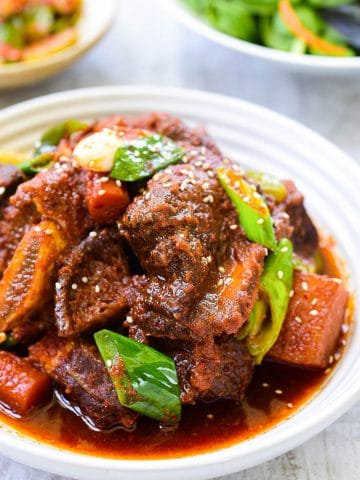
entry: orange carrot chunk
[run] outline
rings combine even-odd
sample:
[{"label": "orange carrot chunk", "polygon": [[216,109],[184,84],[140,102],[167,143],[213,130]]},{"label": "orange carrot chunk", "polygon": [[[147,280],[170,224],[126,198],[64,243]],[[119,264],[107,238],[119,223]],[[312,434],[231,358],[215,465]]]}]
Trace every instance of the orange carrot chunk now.
[{"label": "orange carrot chunk", "polygon": [[44,405],[50,400],[52,392],[51,381],[50,377],[33,366],[25,359],[19,357],[10,352],[0,351],[0,402],[17,414],[21,416],[27,415],[35,408]]},{"label": "orange carrot chunk", "polygon": [[307,46],[316,49],[324,54],[336,56],[348,56],[348,49],[330,42],[319,37],[307,28],[301,21],[297,15],[295,10],[292,5],[290,0],[280,0],[279,5],[279,13],[283,21],[292,33],[297,37],[304,41]]},{"label": "orange carrot chunk", "polygon": [[114,180],[110,179],[104,182],[100,182],[98,178],[89,182],[87,186],[87,205],[89,213],[95,220],[101,223],[110,223],[116,221],[125,210],[130,201],[126,187],[120,184],[118,185]]}]

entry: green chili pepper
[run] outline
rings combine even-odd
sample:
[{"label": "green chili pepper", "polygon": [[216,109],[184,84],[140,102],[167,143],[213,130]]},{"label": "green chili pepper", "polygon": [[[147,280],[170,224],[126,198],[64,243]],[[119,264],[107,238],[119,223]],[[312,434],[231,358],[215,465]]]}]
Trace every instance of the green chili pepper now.
[{"label": "green chili pepper", "polygon": [[291,240],[284,238],[278,243],[275,251],[270,253],[265,262],[264,270],[260,280],[260,299],[270,306],[270,319],[266,319],[266,310],[259,304],[255,304],[255,311],[251,313],[256,317],[252,321],[252,329],[247,338],[247,345],[250,353],[255,357],[258,364],[260,363],[265,355],[271,348],[277,339],[286,316],[289,301],[289,297],[293,282],[293,249]]},{"label": "green chili pepper", "polygon": [[155,172],[164,168],[171,164],[179,163],[185,155],[185,151],[170,139],[159,134],[156,134],[133,140],[124,142],[124,145],[117,149],[113,168],[109,177],[124,181],[132,182],[152,176]]},{"label": "green chili pepper", "polygon": [[0,332],[0,350],[12,350],[17,344],[18,343],[12,335],[11,333]]},{"label": "green chili pepper", "polygon": [[101,330],[94,335],[95,341],[104,361],[114,385],[119,400],[121,404],[144,415],[159,421],[169,423],[176,423],[180,421],[181,411],[180,393],[175,365],[172,359],[152,348],[109,330]]},{"label": "green chili pepper", "polygon": [[257,192],[255,187],[247,182],[238,174],[231,170],[223,168],[219,168],[217,172],[219,180],[229,197],[237,211],[239,217],[239,221],[248,239],[273,250],[277,247],[270,213],[266,203],[262,196]]},{"label": "green chili pepper", "polygon": [[254,335],[258,330],[258,326],[262,324],[262,322],[266,315],[267,311],[267,303],[261,300],[257,300],[247,322],[242,328],[237,337],[240,341],[246,338],[250,333]]},{"label": "green chili pepper", "polygon": [[19,168],[26,174],[30,176],[34,175],[47,168],[53,159],[53,154],[62,139],[78,131],[85,130],[88,126],[87,124],[76,120],[69,120],[51,128],[44,133],[41,138],[39,143],[36,147],[31,159],[26,161],[19,165]]},{"label": "green chili pepper", "polygon": [[0,22],[0,43],[4,43],[12,46],[12,47],[20,49],[24,47],[26,34],[25,33],[25,23],[21,16],[15,16],[5,21]]},{"label": "green chili pepper", "polygon": [[287,191],[284,184],[274,176],[270,174],[256,171],[247,171],[245,176],[253,180],[260,185],[262,192],[266,194],[272,195],[278,203],[282,202],[286,199],[287,195]]}]

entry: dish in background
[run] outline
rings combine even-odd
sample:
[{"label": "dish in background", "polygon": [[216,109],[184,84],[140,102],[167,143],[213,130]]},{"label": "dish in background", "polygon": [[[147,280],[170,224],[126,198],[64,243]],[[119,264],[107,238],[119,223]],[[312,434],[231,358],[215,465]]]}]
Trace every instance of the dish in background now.
[{"label": "dish in background", "polygon": [[[11,108],[0,115],[0,127],[3,133],[2,150],[27,150],[39,134],[50,123],[56,123],[71,117],[83,119],[108,115],[119,111],[134,114],[144,111],[161,110],[182,118],[187,122],[209,125],[210,134],[231,157],[264,171],[270,163],[276,175],[292,177],[304,192],[312,209],[311,213],[321,225],[335,233],[341,232],[337,239],[347,262],[352,268],[353,289],[358,283],[356,262],[358,235],[356,227],[351,220],[356,217],[356,191],[351,179],[357,175],[357,167],[338,150],[307,130],[286,119],[260,108],[236,100],[201,93],[149,88],[111,88],[79,91],[56,95]],[[23,462],[23,451],[32,455],[26,458],[31,465],[80,478],[115,478],[122,472],[133,478],[181,478],[185,470],[192,473],[192,478],[208,478],[245,468],[275,456],[303,441],[340,415],[359,394],[358,360],[356,350],[360,340],[358,329],[355,328],[345,356],[336,369],[332,378],[310,402],[293,416],[268,432],[229,448],[202,455],[180,459],[145,461],[108,460],[83,456],[62,451],[17,435],[14,431],[4,429],[0,435],[0,440],[4,453]],[[332,166],[331,172],[326,169],[330,159]]]},{"label": "dish in background", "polygon": [[[202,17],[190,10],[183,0],[170,0],[167,4],[170,9],[179,20],[198,33],[215,42],[242,53],[273,62],[286,68],[299,71],[313,71],[317,73],[331,73],[346,74],[358,72],[360,69],[360,56],[342,56],[302,55],[263,46],[231,36],[218,30],[204,20]],[[295,51],[298,48],[303,49],[302,45],[295,41],[293,47]],[[247,23],[247,30],[244,34],[249,35],[251,24]],[[278,45],[283,45],[283,39],[280,43],[278,38],[276,38]],[[244,30],[246,25],[241,25]],[[266,32],[269,33],[268,27]]]},{"label": "dish in background", "polygon": [[26,61],[11,63],[0,63],[0,89],[18,87],[34,83],[54,75],[67,68],[84,54],[99,41],[109,28],[114,18],[118,3],[116,0],[104,0],[100,2],[93,0],[83,0],[82,12],[76,26],[76,39],[73,29],[70,33],[68,40],[71,41],[68,47],[51,55]]}]

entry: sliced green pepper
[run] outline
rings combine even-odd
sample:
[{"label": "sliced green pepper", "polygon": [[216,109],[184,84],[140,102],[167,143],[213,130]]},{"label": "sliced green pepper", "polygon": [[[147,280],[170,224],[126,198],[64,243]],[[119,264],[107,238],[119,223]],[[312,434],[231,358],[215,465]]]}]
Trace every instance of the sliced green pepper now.
[{"label": "sliced green pepper", "polygon": [[255,311],[251,314],[256,317],[252,322],[252,329],[247,338],[247,344],[249,352],[255,357],[258,364],[261,363],[262,359],[275,343],[277,339],[286,316],[289,301],[289,297],[293,282],[293,249],[291,240],[284,238],[279,243],[275,251],[270,253],[265,262],[264,270],[260,280],[260,295],[261,301],[265,301],[270,307],[270,319],[266,319],[266,312],[259,304],[255,305]]},{"label": "sliced green pepper", "polygon": [[270,174],[256,171],[247,171],[245,176],[253,180],[258,184],[259,184],[263,193],[271,195],[275,198],[276,202],[280,203],[286,199],[287,195],[287,191],[284,184],[279,180],[275,177]]},{"label": "sliced green pepper", "polygon": [[239,221],[244,230],[245,234],[248,239],[264,246],[270,249],[274,250],[276,246],[276,242],[270,213],[266,203],[262,196],[257,192],[255,187],[244,180],[241,175],[229,169],[219,168],[217,172],[219,180],[229,197],[237,211],[239,217]]},{"label": "sliced green pepper", "polygon": [[159,170],[163,169],[169,165],[180,162],[185,155],[185,151],[170,139],[159,134],[155,134],[133,140],[124,142],[124,145],[117,149],[113,168],[110,174],[112,178],[123,181],[133,182],[149,177]]},{"label": "sliced green pepper", "polygon": [[179,385],[175,365],[173,360],[159,351],[114,332],[107,330],[101,330],[94,335],[95,341],[104,361],[114,385],[119,400],[121,404],[144,415],[159,421],[173,424],[180,421],[181,413],[181,407]]},{"label": "sliced green pepper", "polygon": [[85,130],[88,126],[87,124],[76,120],[69,120],[51,128],[44,133],[41,138],[39,143],[36,147],[31,159],[26,161],[19,165],[19,168],[26,174],[30,176],[34,175],[47,168],[53,159],[53,154],[62,139],[78,131]]}]

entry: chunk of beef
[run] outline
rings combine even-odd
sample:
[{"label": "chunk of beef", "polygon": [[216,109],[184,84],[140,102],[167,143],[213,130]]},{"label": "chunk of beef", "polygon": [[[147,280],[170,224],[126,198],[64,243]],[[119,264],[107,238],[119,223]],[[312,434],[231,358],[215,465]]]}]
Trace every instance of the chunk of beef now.
[{"label": "chunk of beef", "polygon": [[286,318],[277,341],[270,351],[268,356],[275,360],[304,367],[327,368],[329,361],[329,357],[334,353],[347,306],[348,294],[338,279],[312,274],[295,272],[294,279],[294,294],[290,301]]},{"label": "chunk of beef", "polygon": [[216,342],[216,353],[211,362],[209,358],[205,374],[196,366],[203,362],[203,348],[193,347],[189,344],[171,352],[175,362],[180,383],[182,403],[193,403],[198,400],[208,401],[221,398],[240,400],[243,398],[246,389],[251,380],[254,368],[254,362],[253,357],[249,354],[245,345],[232,336],[223,337]]},{"label": "chunk of beef", "polygon": [[277,220],[281,225],[281,220],[286,220],[286,216],[287,214],[291,229],[291,239],[293,243],[295,252],[304,257],[309,257],[313,255],[318,248],[319,243],[319,239],[317,231],[306,211],[304,204],[304,197],[297,189],[295,185],[292,181],[287,180],[283,182],[287,191],[287,197],[285,201],[275,206],[273,213],[276,222]]},{"label": "chunk of beef", "polygon": [[57,222],[74,241],[81,239],[88,230],[94,227],[95,222],[88,213],[86,202],[86,188],[89,173],[85,169],[74,168],[70,162],[58,163],[48,170],[40,173],[30,180],[20,185],[11,200],[12,204],[21,209],[27,206],[34,205],[38,213],[45,218],[50,219]]},{"label": "chunk of beef", "polygon": [[19,169],[12,165],[6,164],[0,164],[0,203],[4,203],[4,200],[8,199],[15,191],[17,186],[25,180],[25,176],[23,174]]},{"label": "chunk of beef", "polygon": [[110,429],[116,426],[122,426],[128,429],[134,428],[138,414],[122,406],[118,400],[112,383],[107,371],[95,346],[88,342],[79,340],[75,341],[48,336],[30,347],[30,360],[39,365],[55,380],[60,391],[76,410],[80,409],[82,417],[94,427],[100,429]]},{"label": "chunk of beef", "polygon": [[98,233],[94,232],[73,249],[66,257],[63,265],[60,269],[58,274],[55,311],[57,328],[60,336],[70,336],[105,324],[110,318],[124,310],[127,303],[123,292],[124,288],[123,281],[124,276],[128,275],[128,267],[122,246],[122,242],[117,229],[103,229]]}]

